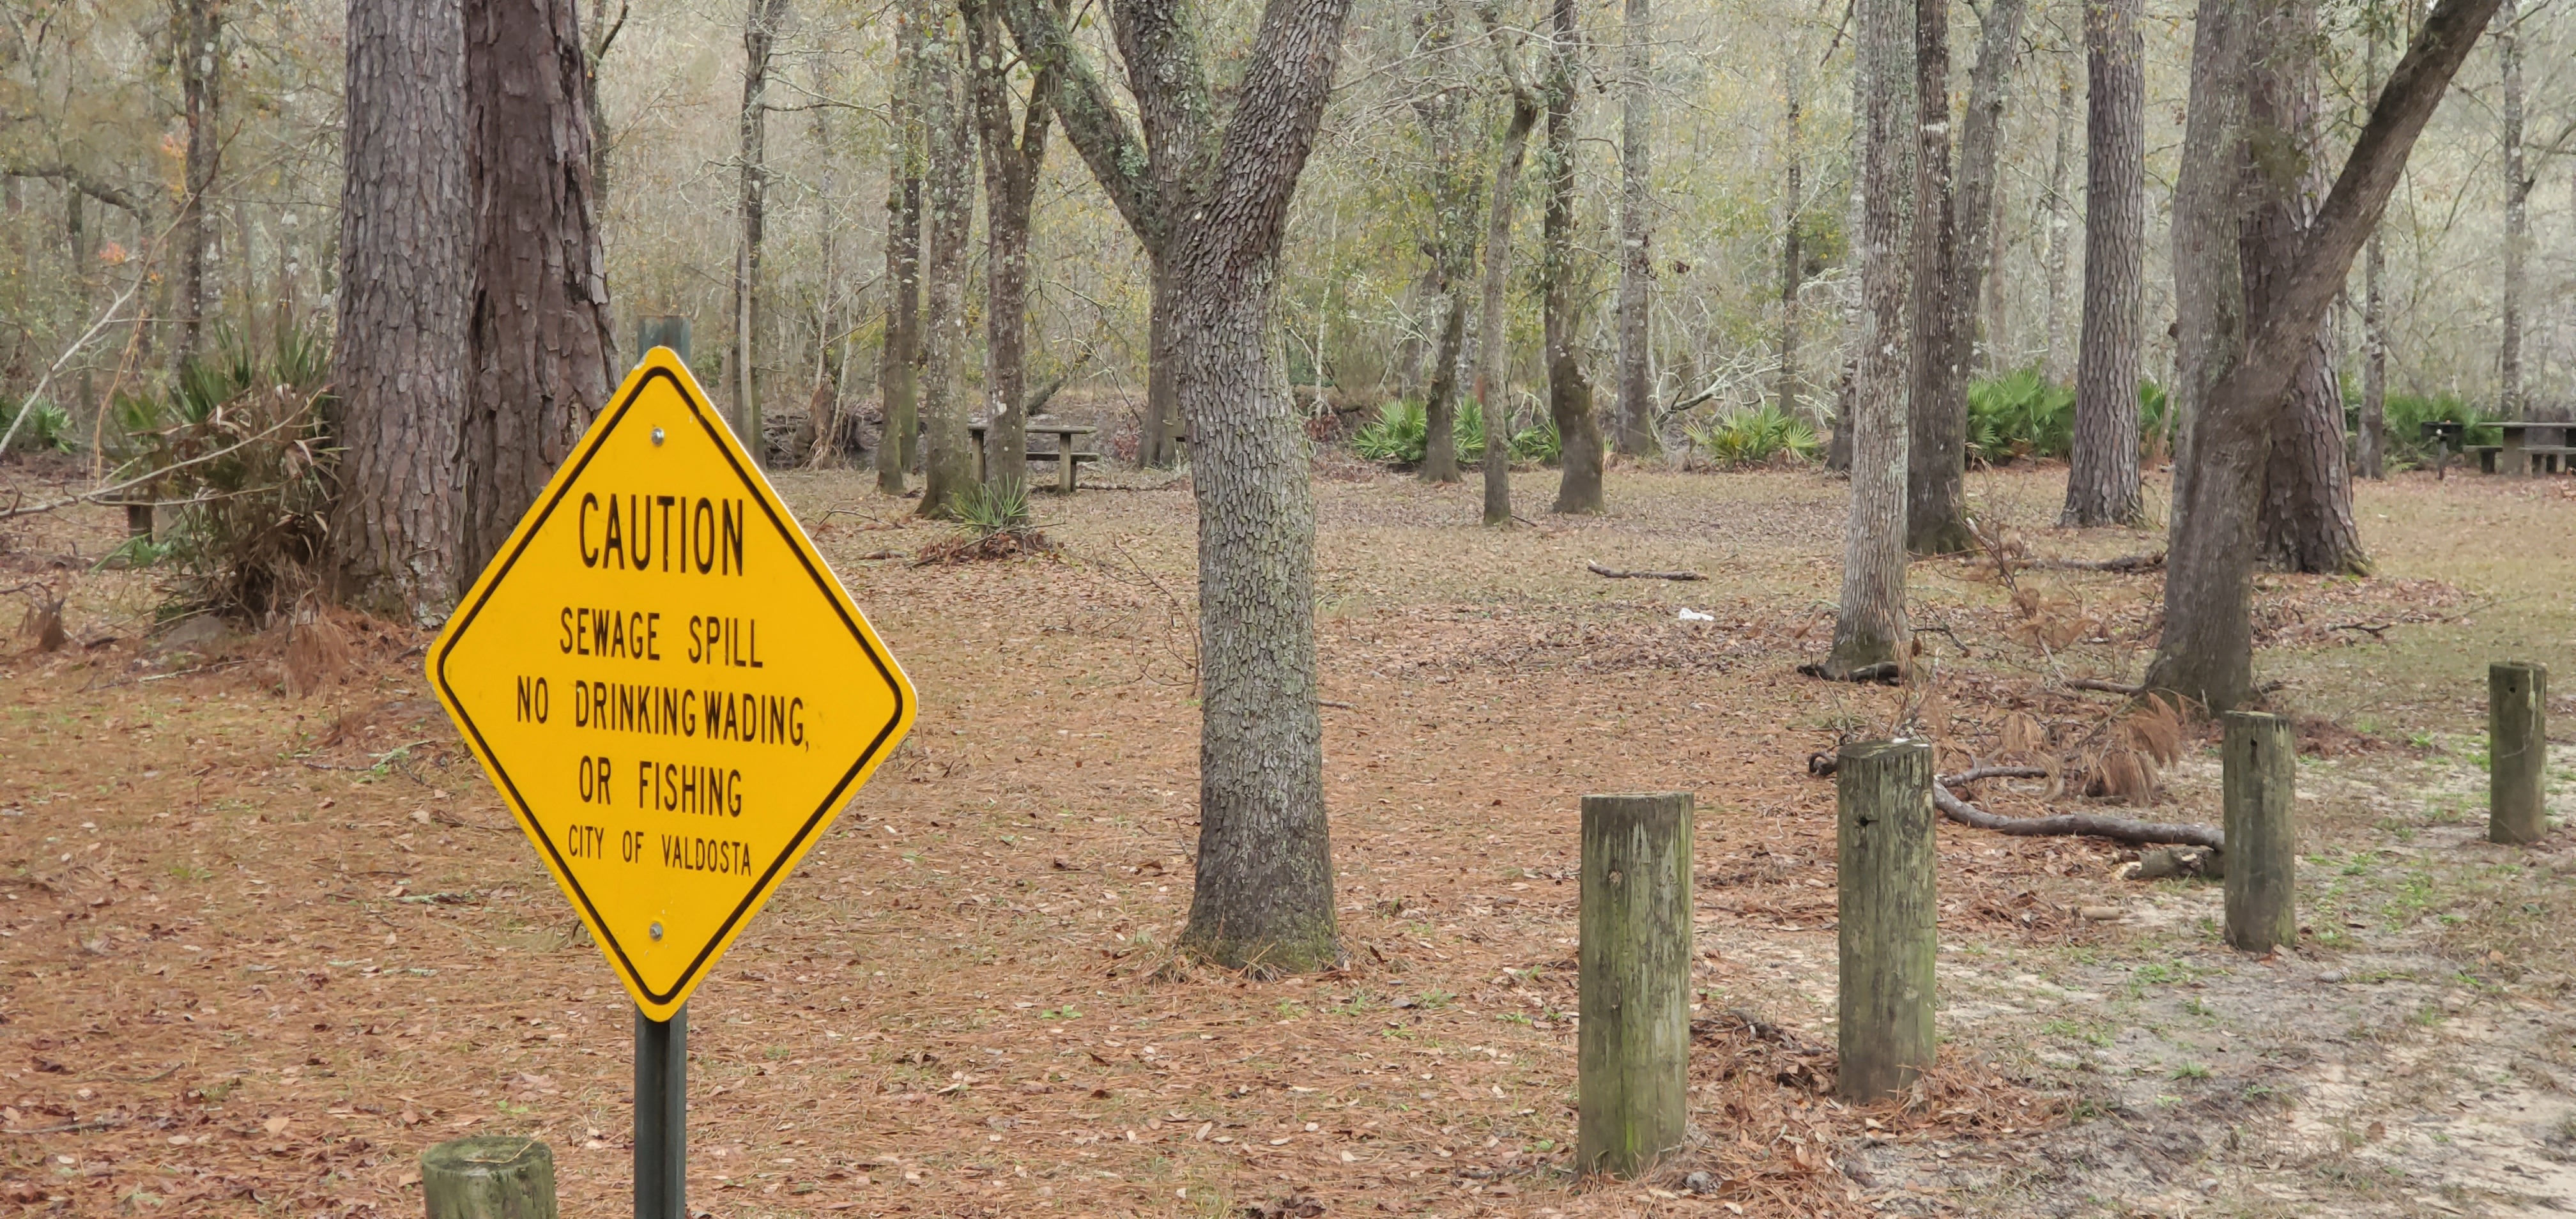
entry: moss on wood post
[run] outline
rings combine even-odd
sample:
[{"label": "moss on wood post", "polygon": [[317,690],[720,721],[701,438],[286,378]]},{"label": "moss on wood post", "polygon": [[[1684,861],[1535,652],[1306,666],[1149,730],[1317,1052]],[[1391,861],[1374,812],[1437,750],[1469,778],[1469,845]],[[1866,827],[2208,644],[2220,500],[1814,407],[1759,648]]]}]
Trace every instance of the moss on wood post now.
[{"label": "moss on wood post", "polygon": [[1928,742],[1902,741],[1846,744],[1838,758],[1839,1095],[1852,1101],[1875,1101],[1905,1090],[1934,1060],[1934,968],[1936,945],[1933,754]]},{"label": "moss on wood post", "polygon": [[2489,839],[2496,843],[2518,844],[2534,842],[2546,833],[2544,779],[2547,750],[2545,728],[2547,670],[2544,665],[2527,662],[2500,662],[2490,665],[2489,700],[2490,810]]},{"label": "moss on wood post", "polygon": [[2223,798],[2225,937],[2231,948],[2259,953],[2296,940],[2295,747],[2289,721],[2276,715],[2230,711],[2224,715]]},{"label": "moss on wood post", "polygon": [[1683,1141],[1687,1090],[1692,909],[1693,796],[1688,792],[1637,795],[1587,795],[1582,799],[1579,940],[1579,1167],[1585,1172],[1633,1178]]},{"label": "moss on wood post", "polygon": [[436,1145],[420,1157],[427,1219],[558,1219],[553,1158],[547,1144],[521,1136],[479,1136]]}]

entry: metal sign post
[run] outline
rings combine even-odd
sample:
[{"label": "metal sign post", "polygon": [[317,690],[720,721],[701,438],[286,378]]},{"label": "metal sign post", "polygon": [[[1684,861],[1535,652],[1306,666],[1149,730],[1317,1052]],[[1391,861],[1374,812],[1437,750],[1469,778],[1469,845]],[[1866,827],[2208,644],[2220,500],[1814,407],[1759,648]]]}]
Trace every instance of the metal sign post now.
[{"label": "metal sign post", "polygon": [[446,623],[426,662],[431,686],[636,1006],[634,1171],[637,1219],[685,1219],[686,1007],[691,994],[909,729],[918,701],[907,677],[685,364],[686,321],[655,318],[642,329],[640,359]]}]

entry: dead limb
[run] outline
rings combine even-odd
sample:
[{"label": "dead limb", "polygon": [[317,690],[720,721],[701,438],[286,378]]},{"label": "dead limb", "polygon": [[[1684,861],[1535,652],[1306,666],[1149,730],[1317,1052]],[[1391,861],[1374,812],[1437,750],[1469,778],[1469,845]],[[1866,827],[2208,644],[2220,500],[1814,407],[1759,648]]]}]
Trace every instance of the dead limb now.
[{"label": "dead limb", "polygon": [[[1933,793],[1935,806],[1946,818],[1972,827],[2015,836],[2094,836],[2138,845],[2179,844],[2224,851],[2223,833],[2215,827],[2160,823],[2093,814],[2072,813],[2033,818],[2011,817],[1990,812],[1956,796],[1949,787],[1994,778],[2048,778],[2049,770],[2030,766],[1991,766],[1934,778]],[[1835,757],[1817,752],[1807,758],[1811,775],[1830,776],[1839,768]]]},{"label": "dead limb", "polygon": [[2093,836],[2139,845],[2180,844],[2224,850],[2223,833],[2215,827],[2147,822],[2134,819],[2091,814],[2072,813],[2033,818],[2010,817],[1992,813],[1963,800],[1950,791],[1949,784],[1964,784],[1987,778],[2045,778],[2049,772],[2037,767],[1982,767],[1950,776],[1936,776],[1933,786],[1934,805],[1947,818],[1969,826],[2015,836]]},{"label": "dead limb", "polygon": [[2023,565],[2040,569],[2112,572],[2133,572],[2159,570],[2166,564],[2166,553],[2161,551],[2150,554],[2122,556],[2103,560],[2088,560],[2049,558],[2023,560]]},{"label": "dead limb", "polygon": [[1602,577],[1616,579],[1656,579],[1676,581],[1700,581],[1707,578],[1701,573],[1689,571],[1667,571],[1633,570],[1610,568],[1596,562],[1587,561],[1586,567],[1589,571]]},{"label": "dead limb", "polygon": [[1899,662],[1888,661],[1865,665],[1840,673],[1831,672],[1823,663],[1809,663],[1800,665],[1797,670],[1801,675],[1827,680],[1894,685],[1902,683],[1903,667]]},{"label": "dead limb", "polygon": [[2119,683],[2101,679],[2087,678],[2068,678],[2065,683],[2069,688],[2107,693],[2133,697],[2143,693],[2143,686]]}]

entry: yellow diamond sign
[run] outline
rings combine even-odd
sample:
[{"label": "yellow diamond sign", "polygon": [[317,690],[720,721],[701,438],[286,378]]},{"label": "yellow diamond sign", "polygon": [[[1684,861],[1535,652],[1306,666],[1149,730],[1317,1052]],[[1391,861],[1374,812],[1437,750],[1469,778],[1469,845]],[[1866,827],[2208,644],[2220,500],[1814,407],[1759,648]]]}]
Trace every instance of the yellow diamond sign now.
[{"label": "yellow diamond sign", "polygon": [[427,658],[431,685],[644,1014],[667,1021],[911,725],[916,699],[907,678],[677,356],[656,347],[627,379],[450,618]]}]

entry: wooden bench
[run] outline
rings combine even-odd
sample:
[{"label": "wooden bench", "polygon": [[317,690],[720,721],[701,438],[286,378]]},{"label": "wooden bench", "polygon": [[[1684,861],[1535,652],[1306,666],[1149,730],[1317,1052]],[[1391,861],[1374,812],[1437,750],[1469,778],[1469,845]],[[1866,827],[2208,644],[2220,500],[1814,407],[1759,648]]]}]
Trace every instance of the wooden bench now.
[{"label": "wooden bench", "polygon": [[2464,457],[2474,455],[2478,460],[2481,472],[2492,473],[2497,469],[2498,455],[2502,450],[2502,445],[2464,445],[2461,451]]}]

